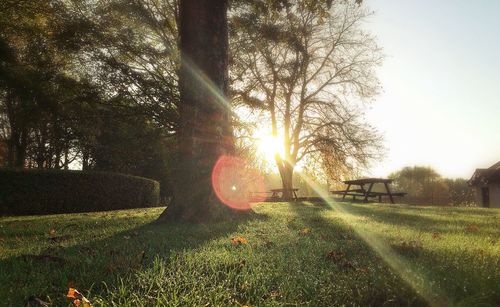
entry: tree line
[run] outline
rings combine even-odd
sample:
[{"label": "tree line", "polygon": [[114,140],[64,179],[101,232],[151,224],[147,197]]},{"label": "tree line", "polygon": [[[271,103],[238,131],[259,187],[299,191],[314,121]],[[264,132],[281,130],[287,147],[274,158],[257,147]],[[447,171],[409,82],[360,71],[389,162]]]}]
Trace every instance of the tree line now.
[{"label": "tree line", "polygon": [[430,205],[475,206],[474,190],[469,185],[467,180],[462,178],[443,178],[437,171],[430,167],[420,166],[414,166],[412,167],[405,167],[398,171],[391,173],[388,177],[394,179],[394,188],[407,193],[407,195],[399,201],[404,203]]}]

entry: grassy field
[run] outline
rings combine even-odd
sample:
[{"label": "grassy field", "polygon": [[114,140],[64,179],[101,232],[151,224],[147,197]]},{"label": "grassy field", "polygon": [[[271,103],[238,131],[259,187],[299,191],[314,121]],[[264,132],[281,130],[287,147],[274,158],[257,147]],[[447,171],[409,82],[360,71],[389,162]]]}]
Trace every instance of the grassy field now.
[{"label": "grassy field", "polygon": [[329,204],[297,203],[265,203],[254,206],[255,216],[237,222],[200,225],[177,224],[159,225],[151,223],[162,212],[161,208],[94,213],[0,218],[0,306],[25,306],[28,296],[34,295],[57,306],[69,306],[65,296],[69,286],[77,287],[94,305],[133,306],[192,305],[196,306],[285,305],[335,306],[342,305],[408,306],[413,305],[500,306],[500,211],[491,209],[423,207],[401,205],[333,203]]}]

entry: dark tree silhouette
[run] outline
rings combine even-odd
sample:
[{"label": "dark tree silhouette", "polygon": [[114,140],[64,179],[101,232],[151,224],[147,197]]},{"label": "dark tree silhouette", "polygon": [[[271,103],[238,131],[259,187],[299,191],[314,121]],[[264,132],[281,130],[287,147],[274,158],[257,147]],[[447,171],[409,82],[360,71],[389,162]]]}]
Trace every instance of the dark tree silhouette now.
[{"label": "dark tree silhouette", "polygon": [[198,222],[225,216],[229,209],[219,204],[212,189],[211,171],[219,156],[233,153],[233,139],[230,121],[231,112],[226,95],[228,87],[228,39],[227,16],[227,0],[182,0],[180,4],[180,33],[181,67],[179,87],[181,100],[179,107],[178,152],[174,182],[174,196],[172,202],[161,216],[159,220],[180,220]]}]

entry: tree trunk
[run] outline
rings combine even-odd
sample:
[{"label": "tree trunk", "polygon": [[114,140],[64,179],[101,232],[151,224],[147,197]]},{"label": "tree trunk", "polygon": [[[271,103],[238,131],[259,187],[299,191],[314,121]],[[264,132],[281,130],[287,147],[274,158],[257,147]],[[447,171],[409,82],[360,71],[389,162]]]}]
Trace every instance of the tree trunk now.
[{"label": "tree trunk", "polygon": [[282,182],[282,188],[284,189],[283,194],[283,200],[289,200],[293,199],[293,191],[292,193],[293,185],[293,177],[294,169],[292,165],[285,163],[280,174],[280,175]]},{"label": "tree trunk", "polygon": [[11,135],[8,141],[7,163],[7,164],[9,167],[13,167],[15,164],[15,160],[16,154],[15,156],[16,146],[16,138],[17,140],[16,132],[12,130]]},{"label": "tree trunk", "polygon": [[14,167],[19,168],[24,168],[25,166],[26,154],[28,139],[28,133],[27,129],[22,129],[18,139],[16,140],[15,149],[15,156]]},{"label": "tree trunk", "polygon": [[64,170],[68,170],[69,166],[69,160],[68,162],[69,154],[69,148],[70,146],[67,141],[64,148],[64,162],[63,166]]},{"label": "tree trunk", "polygon": [[179,220],[199,222],[222,217],[230,210],[220,204],[214,194],[211,181],[212,168],[221,155],[230,154],[234,151],[230,118],[231,114],[229,103],[226,97],[228,86],[228,57],[227,0],[180,0],[180,46],[181,52],[180,93],[181,99],[179,109],[180,119],[177,137],[177,152],[174,188],[174,194],[172,202],[162,214],[159,220]]}]

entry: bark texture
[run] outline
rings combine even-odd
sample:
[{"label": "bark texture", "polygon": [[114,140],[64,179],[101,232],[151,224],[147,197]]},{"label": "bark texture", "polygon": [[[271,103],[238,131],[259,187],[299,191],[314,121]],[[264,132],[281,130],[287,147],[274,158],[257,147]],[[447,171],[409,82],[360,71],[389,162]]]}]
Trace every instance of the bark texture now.
[{"label": "bark texture", "polygon": [[226,96],[228,88],[228,40],[227,17],[227,0],[181,0],[180,5],[180,40],[181,58],[180,87],[181,103],[179,107],[180,119],[178,135],[178,155],[176,163],[176,174],[173,200],[159,220],[181,220],[195,222],[201,222],[222,216],[228,209],[218,203],[211,186],[211,171],[218,158],[222,155],[233,153],[233,139],[230,118],[231,112],[228,100]]}]

